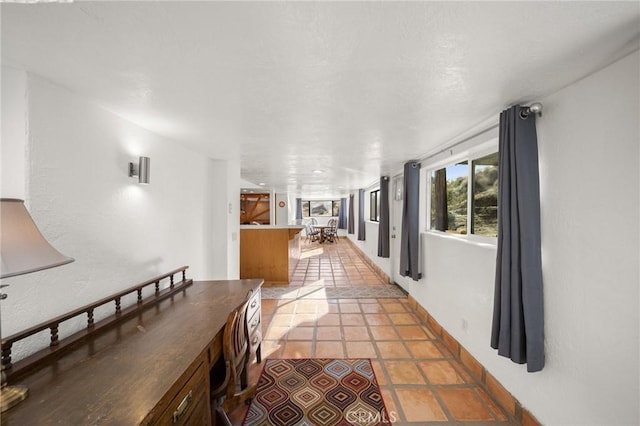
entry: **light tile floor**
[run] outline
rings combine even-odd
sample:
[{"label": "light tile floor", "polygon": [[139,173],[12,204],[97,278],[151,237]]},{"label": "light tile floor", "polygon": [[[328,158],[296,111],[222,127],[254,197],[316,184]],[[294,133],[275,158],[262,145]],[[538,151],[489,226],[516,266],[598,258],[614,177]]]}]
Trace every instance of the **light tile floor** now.
[{"label": "light tile floor", "polygon": [[[301,358],[316,357],[339,358],[371,358],[390,418],[395,425],[455,424],[484,425],[500,425],[515,424],[470,375],[462,364],[456,360],[443,343],[418,317],[409,305],[406,298],[334,299],[303,299],[263,299],[262,306],[264,340],[262,346],[263,358]],[[320,251],[316,245],[307,245],[305,253],[316,253],[300,260],[293,270],[296,285],[318,285],[321,280],[327,285],[388,285],[370,269],[348,242],[343,240],[333,244],[323,244]],[[247,407],[241,407],[230,416],[234,424],[241,424]],[[250,379],[254,384],[258,380],[262,366],[254,364],[250,370]]]}]

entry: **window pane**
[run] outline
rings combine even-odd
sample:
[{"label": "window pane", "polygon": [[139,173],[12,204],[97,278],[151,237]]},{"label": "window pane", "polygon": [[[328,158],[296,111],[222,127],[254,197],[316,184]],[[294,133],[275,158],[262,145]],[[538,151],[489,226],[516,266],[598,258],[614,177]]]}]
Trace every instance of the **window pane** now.
[{"label": "window pane", "polygon": [[309,201],[303,201],[302,204],[302,211],[303,217],[308,217],[310,216],[310,212]]},{"label": "window pane", "polygon": [[498,187],[498,160],[499,156],[497,152],[487,156],[473,161],[473,194],[472,198],[473,202],[472,215],[472,233],[479,235],[497,237],[497,222],[498,218],[497,211]]},{"label": "window pane", "polygon": [[332,213],[332,201],[310,201],[310,206],[311,216],[330,216]]},{"label": "window pane", "polygon": [[375,193],[373,190],[371,193],[370,191],[370,196],[369,205],[370,209],[369,220],[375,220]]},{"label": "window pane", "polygon": [[431,229],[461,234],[466,234],[467,210],[468,170],[468,164],[467,161],[452,165],[445,168],[434,171],[431,176]]},{"label": "window pane", "polygon": [[379,192],[381,191],[377,190],[376,191],[372,191],[370,194],[370,214],[369,219],[372,221],[379,221],[380,207]]},{"label": "window pane", "polygon": [[337,201],[333,201],[333,209],[332,216],[338,217],[339,216],[340,206],[340,201],[336,200]]}]

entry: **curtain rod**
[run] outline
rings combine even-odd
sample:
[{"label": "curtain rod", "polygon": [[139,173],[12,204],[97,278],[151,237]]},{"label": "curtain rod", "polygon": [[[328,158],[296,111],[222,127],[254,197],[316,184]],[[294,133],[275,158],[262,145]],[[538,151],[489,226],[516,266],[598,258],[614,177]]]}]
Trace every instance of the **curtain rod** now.
[{"label": "curtain rod", "polygon": [[479,131],[457,142],[447,146],[435,152],[428,154],[416,161],[423,162],[437,156],[438,155],[450,150],[471,140],[498,127],[500,124],[494,124]]},{"label": "curtain rod", "polygon": [[[496,123],[484,128],[461,140],[445,147],[433,153],[428,154],[416,161],[422,162],[432,158],[442,153],[452,149],[466,142],[498,127],[500,123]],[[538,115],[542,115],[543,106],[540,102],[536,102],[528,106],[522,106],[520,117],[525,120],[527,116],[531,114]]]}]

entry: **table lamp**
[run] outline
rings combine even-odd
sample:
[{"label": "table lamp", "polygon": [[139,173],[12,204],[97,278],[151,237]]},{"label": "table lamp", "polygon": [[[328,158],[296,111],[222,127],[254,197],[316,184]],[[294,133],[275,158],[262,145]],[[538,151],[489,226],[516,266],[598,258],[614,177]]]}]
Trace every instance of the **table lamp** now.
[{"label": "table lamp", "polygon": [[[71,263],[74,259],[63,255],[50,245],[40,232],[24,205],[24,200],[3,198],[0,201],[0,256],[1,260],[0,273],[0,279],[26,274]],[[6,377],[2,365],[0,396],[1,411],[3,412],[27,398],[28,389],[21,386],[7,386]],[[0,299],[6,299],[7,295],[0,293]]]}]

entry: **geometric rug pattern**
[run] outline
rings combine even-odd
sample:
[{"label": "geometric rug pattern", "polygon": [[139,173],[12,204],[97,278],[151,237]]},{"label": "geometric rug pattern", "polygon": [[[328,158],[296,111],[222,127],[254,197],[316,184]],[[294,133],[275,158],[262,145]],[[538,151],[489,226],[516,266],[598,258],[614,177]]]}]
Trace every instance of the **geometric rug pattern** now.
[{"label": "geometric rug pattern", "polygon": [[301,298],[314,299],[377,298],[406,298],[407,296],[399,286],[395,285],[377,285],[373,286],[332,287],[314,286],[290,287],[261,287],[262,299],[297,299]]},{"label": "geometric rug pattern", "polygon": [[338,426],[355,425],[370,426],[390,423],[388,415],[369,359],[266,359],[264,368],[257,385],[257,391],[246,414],[243,425],[248,426],[266,425],[281,426]]}]

